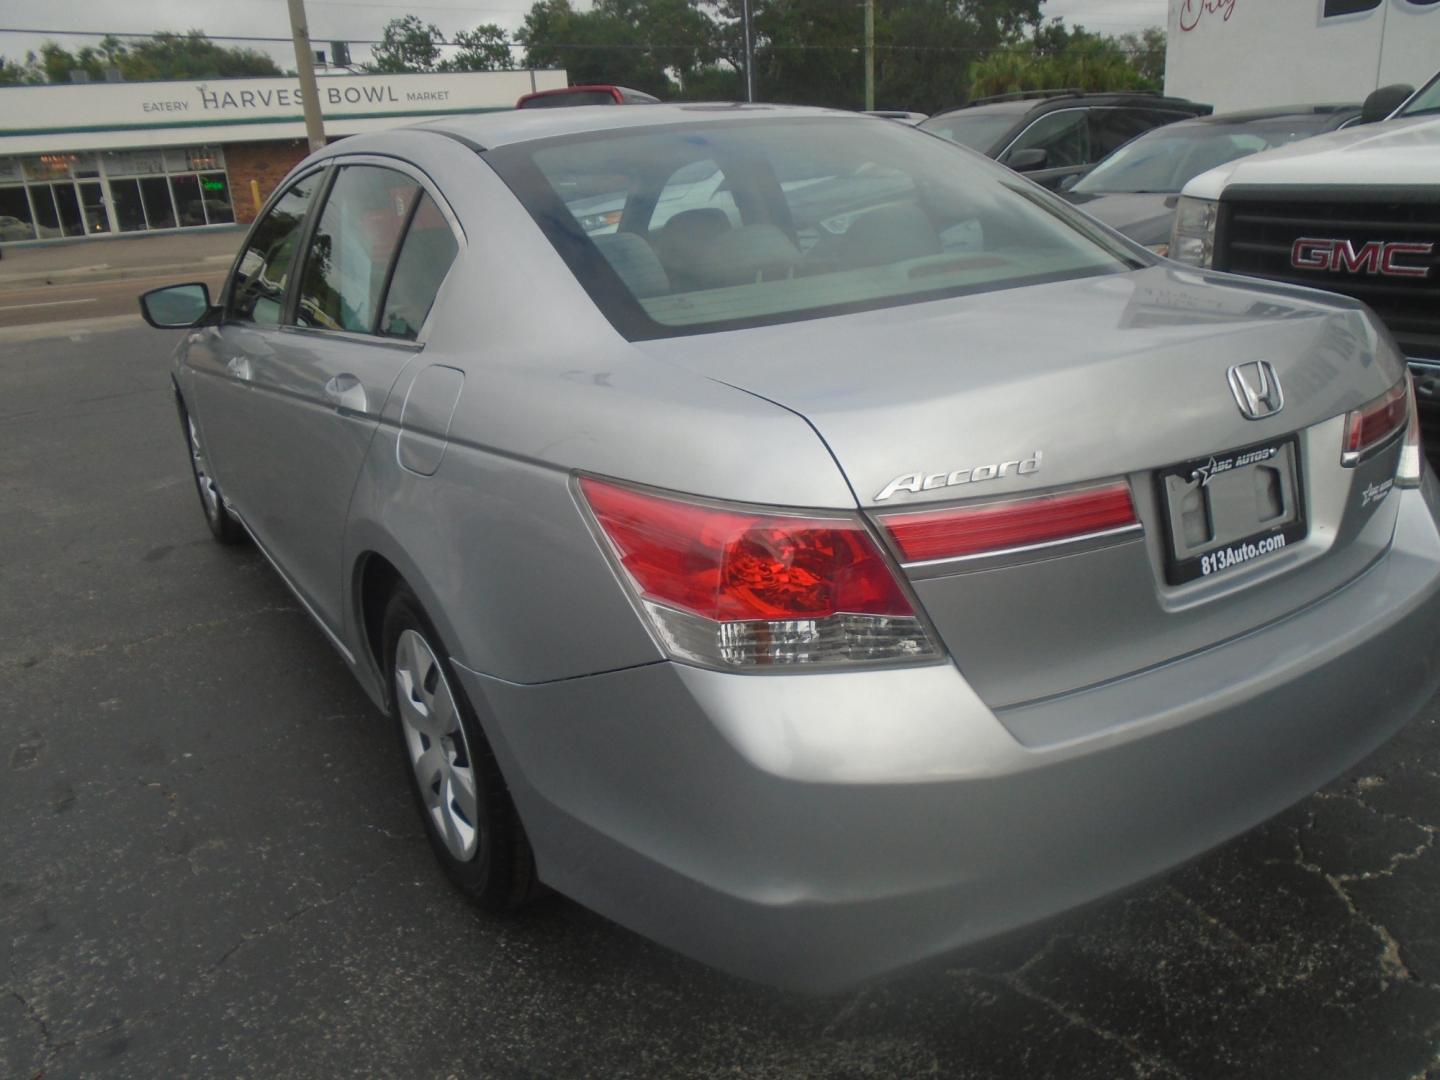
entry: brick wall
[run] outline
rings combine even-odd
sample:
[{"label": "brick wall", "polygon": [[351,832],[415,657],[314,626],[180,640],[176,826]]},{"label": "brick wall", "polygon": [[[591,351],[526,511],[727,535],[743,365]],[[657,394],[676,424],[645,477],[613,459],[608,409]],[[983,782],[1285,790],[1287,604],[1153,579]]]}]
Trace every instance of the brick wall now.
[{"label": "brick wall", "polygon": [[268,198],[291,168],[308,154],[307,143],[303,140],[277,140],[264,142],[226,144],[224,150],[236,220],[242,223],[250,223],[256,217],[258,208],[253,197],[252,180],[258,184],[261,203]]}]

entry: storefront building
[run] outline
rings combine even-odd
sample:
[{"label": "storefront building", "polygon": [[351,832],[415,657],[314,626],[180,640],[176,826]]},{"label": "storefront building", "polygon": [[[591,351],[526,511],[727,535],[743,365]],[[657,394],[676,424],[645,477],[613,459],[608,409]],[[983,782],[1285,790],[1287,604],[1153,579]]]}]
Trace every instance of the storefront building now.
[{"label": "storefront building", "polygon": [[[294,78],[192,82],[108,83],[0,88],[0,244],[248,223],[282,177],[307,153],[301,91]],[[564,71],[547,70],[451,74],[326,76],[317,83],[329,140],[441,115],[507,109],[524,93],[567,85]]]}]

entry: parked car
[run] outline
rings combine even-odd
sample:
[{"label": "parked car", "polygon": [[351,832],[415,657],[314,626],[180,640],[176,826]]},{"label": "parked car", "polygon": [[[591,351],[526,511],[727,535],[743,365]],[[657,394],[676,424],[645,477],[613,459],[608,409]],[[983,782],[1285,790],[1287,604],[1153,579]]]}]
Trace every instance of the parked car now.
[{"label": "parked car", "polygon": [[1440,241],[1440,74],[1406,100],[1405,87],[1384,87],[1366,101],[1367,115],[1383,115],[1401,99],[1390,120],[1335,132],[1229,163],[1195,177],[1185,186],[1177,208],[1170,255],[1182,262],[1341,293],[1369,306],[1388,329],[1407,358],[1416,381],[1426,445],[1432,456],[1440,453]]},{"label": "parked car", "polygon": [[[638,932],[734,973],[793,987],[832,990],[1046,917],[1163,871],[1276,813],[1361,759],[1427,701],[1440,681],[1440,495],[1418,456],[1403,360],[1372,315],[1345,298],[1196,271],[1158,259],[995,163],[899,124],[810,108],[647,109],[475,114],[339,141],[301,162],[253,225],[216,305],[198,283],[149,292],[140,304],[152,325],[183,330],[172,366],[179,413],[204,517],[219,541],[253,536],[375,703],[389,714],[431,846],[454,882],[488,909],[512,908],[540,881]],[[652,223],[667,182],[709,161],[722,172],[740,223],[707,206]],[[588,232],[566,198],[620,179],[627,196],[616,231]],[[843,218],[801,228],[819,189]]]},{"label": "parked car", "polygon": [[920,128],[989,156],[1049,188],[1056,189],[1069,177],[1080,176],[1110,152],[1152,128],[1212,112],[1212,106],[1148,93],[1084,93],[1072,90],[1026,92],[978,99],[966,105],[937,113],[920,124]]},{"label": "parked car", "polygon": [[1160,254],[1168,253],[1172,223],[1179,192],[1190,179],[1212,168],[1250,154],[1347,126],[1360,118],[1361,106],[1357,103],[1290,107],[1232,113],[1181,121],[1147,133],[1118,148],[1072,185],[1061,185],[1065,197],[1086,212]]},{"label": "parked car", "polygon": [[588,85],[580,85],[534,92],[521,96],[516,103],[516,109],[527,109],[619,104],[659,104],[659,99],[643,91],[607,84]]}]

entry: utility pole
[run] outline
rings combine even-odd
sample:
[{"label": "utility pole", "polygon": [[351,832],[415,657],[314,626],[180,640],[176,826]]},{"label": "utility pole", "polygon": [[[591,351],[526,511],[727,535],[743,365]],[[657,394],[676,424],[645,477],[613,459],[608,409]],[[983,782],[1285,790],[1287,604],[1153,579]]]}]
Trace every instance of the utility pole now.
[{"label": "utility pole", "polygon": [[326,142],[314,69],[314,57],[310,42],[303,4],[303,0],[288,0],[288,8],[297,63],[297,69],[303,100],[303,109],[309,148],[312,153],[325,147]]},{"label": "utility pole", "polygon": [[755,99],[753,37],[750,0],[742,0],[742,18],[744,43],[746,96],[746,100],[753,103]]},{"label": "utility pole", "polygon": [[874,31],[874,19],[875,13],[874,0],[865,0],[865,109],[873,111],[875,107]]}]

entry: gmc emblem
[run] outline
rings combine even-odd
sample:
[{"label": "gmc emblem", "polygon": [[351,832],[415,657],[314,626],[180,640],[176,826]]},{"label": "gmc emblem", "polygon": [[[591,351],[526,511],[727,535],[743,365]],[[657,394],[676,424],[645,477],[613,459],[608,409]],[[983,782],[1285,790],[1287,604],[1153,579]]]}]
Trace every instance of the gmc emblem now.
[{"label": "gmc emblem", "polygon": [[1392,242],[1370,241],[1357,248],[1349,239],[1302,238],[1296,240],[1292,247],[1290,261],[1293,268],[1305,270],[1321,270],[1409,278],[1428,278],[1430,267],[1407,265],[1397,262],[1398,257],[1412,255],[1420,256],[1432,254],[1434,243]]}]

